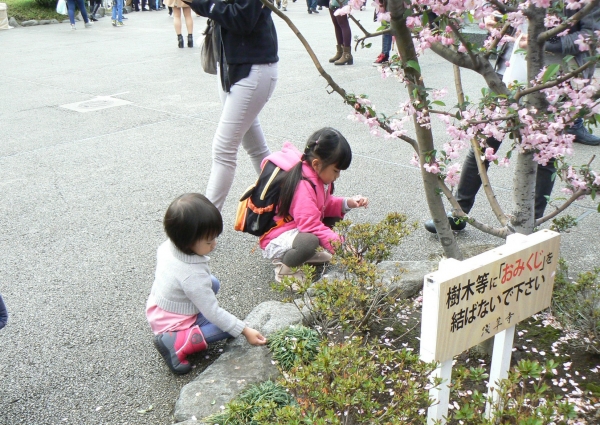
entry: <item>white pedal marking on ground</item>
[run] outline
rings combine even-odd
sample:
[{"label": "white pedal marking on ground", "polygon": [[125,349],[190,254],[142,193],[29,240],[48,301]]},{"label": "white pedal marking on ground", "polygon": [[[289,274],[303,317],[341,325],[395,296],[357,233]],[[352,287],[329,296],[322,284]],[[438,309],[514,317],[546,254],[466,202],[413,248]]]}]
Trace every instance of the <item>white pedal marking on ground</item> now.
[{"label": "white pedal marking on ground", "polygon": [[132,102],[121,99],[114,98],[110,96],[99,96],[93,99],[85,101],[62,105],[59,107],[83,113],[91,112],[109,108],[131,104]]}]

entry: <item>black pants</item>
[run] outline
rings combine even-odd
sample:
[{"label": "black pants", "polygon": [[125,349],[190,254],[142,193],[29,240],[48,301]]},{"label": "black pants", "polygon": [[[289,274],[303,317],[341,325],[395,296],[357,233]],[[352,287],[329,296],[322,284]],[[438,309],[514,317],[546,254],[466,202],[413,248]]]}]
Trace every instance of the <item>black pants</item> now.
[{"label": "black pants", "polygon": [[[461,176],[457,189],[457,200],[464,212],[468,214],[473,206],[476,195],[482,183],[478,170],[473,148],[471,147],[462,167]],[[550,196],[554,183],[552,176],[556,171],[553,159],[546,166],[538,164],[537,169],[535,197],[535,218],[537,219],[543,216],[547,204],[547,200],[546,196]],[[501,142],[493,138],[487,138],[486,143],[496,152],[499,147]],[[489,161],[484,161],[486,171],[489,167]]]}]

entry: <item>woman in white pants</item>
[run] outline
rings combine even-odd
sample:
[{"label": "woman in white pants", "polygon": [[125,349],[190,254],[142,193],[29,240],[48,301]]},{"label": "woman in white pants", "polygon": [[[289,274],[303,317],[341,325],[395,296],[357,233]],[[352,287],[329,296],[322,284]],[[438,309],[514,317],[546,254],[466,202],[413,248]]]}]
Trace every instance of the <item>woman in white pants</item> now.
[{"label": "woman in white pants", "polygon": [[263,7],[261,0],[234,0],[230,2],[207,0],[193,0],[190,5],[196,13],[214,20],[220,48],[218,62],[219,88],[223,109],[213,141],[212,154],[212,166],[205,196],[221,211],[232,184],[236,167],[238,149],[241,143],[248,155],[258,175],[261,162],[270,153],[257,116],[273,93],[277,81],[278,43],[270,9]]}]

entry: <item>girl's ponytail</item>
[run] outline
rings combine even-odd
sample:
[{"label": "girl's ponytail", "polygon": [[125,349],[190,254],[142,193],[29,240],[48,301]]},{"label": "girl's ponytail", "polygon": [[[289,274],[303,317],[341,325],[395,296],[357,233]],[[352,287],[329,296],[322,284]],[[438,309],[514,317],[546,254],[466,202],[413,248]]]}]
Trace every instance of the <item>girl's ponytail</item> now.
[{"label": "girl's ponytail", "polygon": [[334,164],[341,170],[346,170],[350,165],[352,157],[351,149],[347,141],[339,131],[329,127],[325,127],[312,134],[309,138],[305,148],[300,162],[291,169],[282,181],[278,215],[284,217],[288,216],[297,186],[302,178],[302,167],[304,162],[311,163],[313,159],[318,158],[324,168],[330,165]]}]

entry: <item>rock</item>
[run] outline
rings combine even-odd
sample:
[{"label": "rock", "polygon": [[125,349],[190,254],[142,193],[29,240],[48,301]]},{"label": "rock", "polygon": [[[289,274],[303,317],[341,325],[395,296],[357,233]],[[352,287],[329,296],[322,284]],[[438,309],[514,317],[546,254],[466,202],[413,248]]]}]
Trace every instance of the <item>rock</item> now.
[{"label": "rock", "polygon": [[99,17],[104,17],[106,13],[106,11],[104,7],[100,7],[97,11],[95,16],[98,18]]},{"label": "rock", "polygon": [[199,420],[222,410],[219,408],[229,402],[249,385],[259,383],[271,379],[275,379],[279,374],[279,370],[272,363],[270,351],[265,347],[232,347],[228,346],[225,352],[196,379],[184,386],[176,403],[174,416],[176,421],[186,421],[194,416]]},{"label": "rock", "polygon": [[123,13],[126,14],[131,13],[132,11],[132,7],[130,6],[124,6],[123,9]]},{"label": "rock", "polygon": [[38,25],[38,21],[36,20],[29,20],[27,21],[23,21],[21,24],[21,26],[25,27]]},{"label": "rock", "polygon": [[[378,266],[383,273],[383,282],[391,291],[397,291],[397,297],[402,298],[408,298],[418,293],[422,288],[425,275],[437,269],[438,262],[430,261],[383,261]],[[342,278],[342,274],[334,270],[330,270],[324,277],[331,279],[338,279]]]},{"label": "rock", "polygon": [[51,23],[50,20],[40,20],[39,22],[38,20],[38,25],[47,25]]},{"label": "rock", "polygon": [[[275,379],[279,374],[277,367],[273,365],[270,351],[265,347],[255,347],[248,344],[244,337],[240,336],[227,345],[222,355],[193,381],[184,386],[176,403],[174,416],[176,421],[185,421],[189,423],[200,424],[202,419],[221,410],[220,407],[229,402],[249,385]],[[251,327],[261,331],[266,337],[276,331],[302,322],[302,315],[293,304],[274,301],[268,301],[260,304],[246,317],[245,322]],[[193,417],[197,418],[197,422],[190,421]]]},{"label": "rock", "polygon": [[58,24],[61,22],[57,21],[59,20],[53,19],[48,23],[53,24]]},{"label": "rock", "polygon": [[16,27],[14,28],[22,26],[16,21],[17,20],[13,17],[10,17],[9,20],[9,26]]},{"label": "rock", "polygon": [[461,32],[466,40],[472,43],[477,47],[482,47],[485,40],[488,36],[487,30],[479,28],[478,24],[466,23],[464,27]]},{"label": "rock", "polygon": [[70,20],[68,19],[64,19],[66,20],[62,20],[61,23],[70,23]]}]

